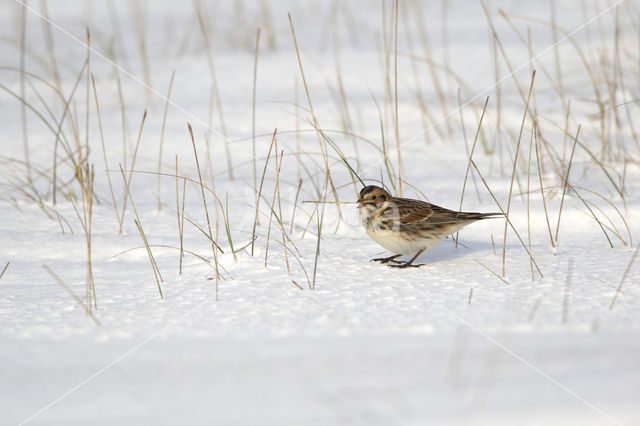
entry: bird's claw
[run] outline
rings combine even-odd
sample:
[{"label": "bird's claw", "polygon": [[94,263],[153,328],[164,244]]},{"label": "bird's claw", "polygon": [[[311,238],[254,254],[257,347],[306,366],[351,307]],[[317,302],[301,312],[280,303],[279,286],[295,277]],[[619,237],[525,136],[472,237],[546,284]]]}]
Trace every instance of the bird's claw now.
[{"label": "bird's claw", "polygon": [[407,268],[409,267],[418,268],[425,265],[426,264],[415,264],[404,262],[405,263],[396,262],[399,264],[389,265],[389,267],[398,268]]},{"label": "bird's claw", "polygon": [[395,260],[396,258],[400,256],[401,255],[394,255],[389,257],[383,258],[375,258],[370,260],[373,261],[379,262],[383,264],[391,262],[398,263],[402,263],[399,261]]}]

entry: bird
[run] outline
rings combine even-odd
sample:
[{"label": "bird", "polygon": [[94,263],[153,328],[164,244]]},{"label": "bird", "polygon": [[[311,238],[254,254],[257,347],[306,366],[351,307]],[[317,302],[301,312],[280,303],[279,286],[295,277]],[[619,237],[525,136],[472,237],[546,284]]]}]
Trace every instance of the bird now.
[{"label": "bird", "polygon": [[[418,267],[424,265],[412,263],[425,251],[434,248],[447,236],[456,232],[467,225],[480,220],[502,216],[504,213],[485,213],[453,211],[424,201],[414,199],[395,197],[383,188],[373,185],[368,185],[361,190],[357,201],[360,220],[369,237],[386,249],[397,254],[384,258],[376,258],[372,260],[397,268]],[[395,259],[403,255],[412,256],[410,260],[402,262]]]}]

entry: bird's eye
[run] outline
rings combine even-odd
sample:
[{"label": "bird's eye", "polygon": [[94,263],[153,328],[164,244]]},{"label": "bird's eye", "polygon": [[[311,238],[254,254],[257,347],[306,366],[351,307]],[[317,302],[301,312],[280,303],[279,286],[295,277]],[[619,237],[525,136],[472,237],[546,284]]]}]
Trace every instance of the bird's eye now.
[{"label": "bird's eye", "polygon": [[376,198],[375,194],[373,197],[372,195],[372,199],[376,199]]}]

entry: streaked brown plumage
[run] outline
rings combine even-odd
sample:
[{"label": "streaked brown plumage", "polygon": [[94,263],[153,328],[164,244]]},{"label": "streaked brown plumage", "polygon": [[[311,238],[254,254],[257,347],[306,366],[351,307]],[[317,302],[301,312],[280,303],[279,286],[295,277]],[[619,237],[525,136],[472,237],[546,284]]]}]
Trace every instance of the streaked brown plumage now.
[{"label": "streaked brown plumage", "polygon": [[[379,244],[388,250],[399,254],[386,258],[372,259],[384,263],[392,262],[396,263],[395,267],[420,266],[411,264],[421,253],[436,246],[446,236],[454,233],[463,227],[476,221],[501,215],[503,213],[484,213],[458,212],[441,207],[419,200],[396,197],[391,196],[385,189],[370,184],[361,190],[358,205],[361,221],[369,236]],[[409,262],[401,262],[394,260],[401,255],[413,256]]]}]

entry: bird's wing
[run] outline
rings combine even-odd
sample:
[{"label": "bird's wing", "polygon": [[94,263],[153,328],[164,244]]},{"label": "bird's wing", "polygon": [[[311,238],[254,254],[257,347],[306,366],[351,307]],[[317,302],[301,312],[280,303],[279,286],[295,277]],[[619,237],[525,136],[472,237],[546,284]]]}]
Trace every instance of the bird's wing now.
[{"label": "bird's wing", "polygon": [[399,219],[400,223],[405,224],[430,223],[437,224],[447,224],[463,222],[473,218],[468,218],[459,212],[454,211],[435,205],[423,201],[399,198],[394,198],[395,208],[393,214],[397,214]]},{"label": "bird's wing", "polygon": [[413,202],[409,204],[400,204],[398,210],[399,217],[400,223],[407,223],[405,224],[424,222],[430,221],[430,218],[433,216],[434,212],[430,204],[421,202],[417,203]]}]

